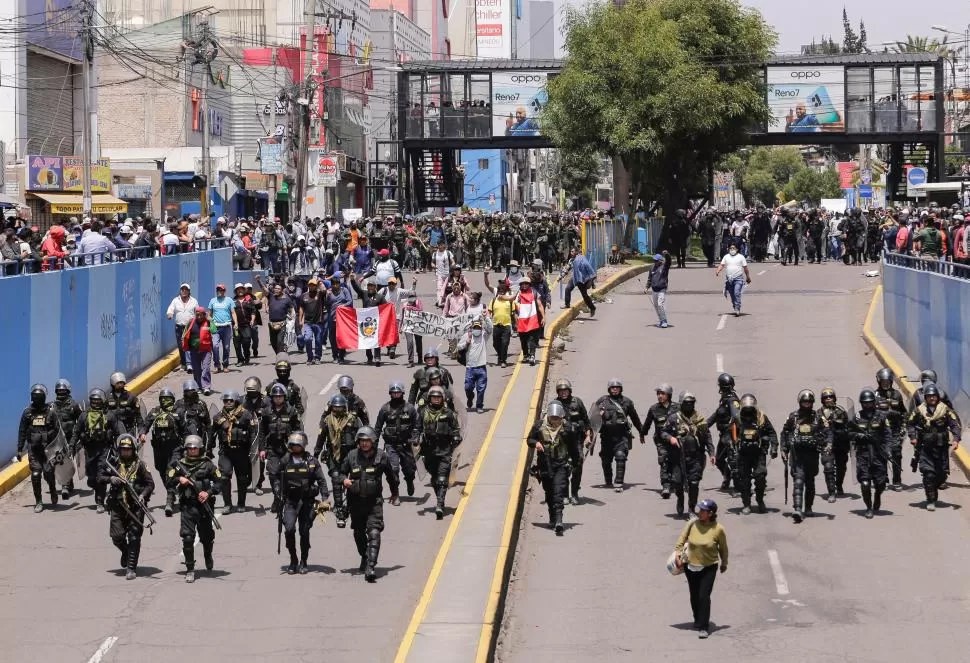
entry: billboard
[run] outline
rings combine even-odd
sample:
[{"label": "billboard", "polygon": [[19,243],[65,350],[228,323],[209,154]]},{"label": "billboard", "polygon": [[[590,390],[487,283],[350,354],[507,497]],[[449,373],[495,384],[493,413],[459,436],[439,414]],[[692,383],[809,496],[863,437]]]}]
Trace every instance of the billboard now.
[{"label": "billboard", "polygon": [[768,128],[768,133],[845,133],[845,77],[844,68],[839,66],[768,66],[767,71],[767,101],[773,117]]},{"label": "billboard", "polygon": [[[27,191],[52,191],[83,192],[83,158],[75,156],[64,156],[28,155],[26,160],[27,172]],[[110,192],[113,183],[108,158],[91,163],[91,192]]]},{"label": "billboard", "polygon": [[492,74],[492,108],[493,136],[541,136],[538,119],[542,109],[549,100],[546,88],[547,76],[545,72],[519,71],[521,72],[502,73],[496,72]]},{"label": "billboard", "polygon": [[76,60],[80,60],[82,47],[79,36],[80,16],[77,3],[72,0],[26,0],[23,18],[26,22],[25,39],[28,44],[35,45],[62,56]]},{"label": "billboard", "polygon": [[511,0],[475,0],[476,14],[476,41],[478,58],[503,58],[507,59],[512,57]]}]

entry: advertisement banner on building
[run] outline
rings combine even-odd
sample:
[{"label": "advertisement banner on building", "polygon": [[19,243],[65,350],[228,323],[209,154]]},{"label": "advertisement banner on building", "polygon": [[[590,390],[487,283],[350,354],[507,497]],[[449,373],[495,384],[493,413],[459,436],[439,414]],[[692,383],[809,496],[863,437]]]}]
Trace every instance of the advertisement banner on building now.
[{"label": "advertisement banner on building", "polygon": [[[62,191],[79,192],[83,191],[83,158],[75,156],[65,156],[27,155],[27,191]],[[91,189],[94,193],[111,191],[112,181],[109,159],[103,159],[91,165]]]},{"label": "advertisement banner on building", "polygon": [[492,119],[494,136],[537,136],[541,135],[538,119],[542,109],[548,101],[547,85],[547,74],[543,72],[533,72],[524,71],[508,73],[492,73]]},{"label": "advertisement banner on building", "polygon": [[81,22],[79,4],[71,0],[25,0],[22,19],[26,22],[25,38],[26,44],[35,45],[62,56],[76,60],[81,60],[81,41],[78,37]]},{"label": "advertisement banner on building", "polygon": [[285,165],[284,146],[282,137],[271,136],[259,140],[260,152],[260,172],[264,174],[283,174],[285,171]]},{"label": "advertisement banner on building", "polygon": [[512,58],[511,29],[511,0],[475,0],[477,25],[476,34],[477,55],[479,59],[490,58]]},{"label": "advertisement banner on building", "polygon": [[[83,161],[81,157],[72,156],[62,158],[64,185],[63,191],[74,191],[79,192],[83,191]],[[112,180],[109,159],[103,159],[91,164],[91,192],[111,192]]]},{"label": "advertisement banner on building", "polygon": [[317,186],[328,187],[336,187],[339,177],[339,167],[338,156],[330,152],[315,150],[311,150],[308,161],[310,170],[309,175],[310,183]]},{"label": "advertisement banner on building", "polygon": [[849,189],[854,187],[854,174],[858,166],[858,162],[852,161],[850,162],[838,162],[837,165],[841,189]]},{"label": "advertisement banner on building", "polygon": [[822,67],[806,66],[768,66],[767,71],[767,101],[773,117],[768,128],[768,133],[845,133],[845,73],[843,67],[833,66]]}]

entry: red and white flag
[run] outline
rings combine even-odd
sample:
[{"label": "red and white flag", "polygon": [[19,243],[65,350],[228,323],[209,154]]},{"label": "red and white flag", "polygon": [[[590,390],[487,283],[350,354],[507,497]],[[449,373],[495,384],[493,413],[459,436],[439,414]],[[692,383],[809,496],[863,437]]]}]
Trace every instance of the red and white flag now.
[{"label": "red and white flag", "polygon": [[346,350],[363,350],[380,348],[398,344],[399,335],[394,306],[391,302],[376,307],[362,308],[355,308],[348,306],[341,306],[336,308],[336,338],[339,348]]}]

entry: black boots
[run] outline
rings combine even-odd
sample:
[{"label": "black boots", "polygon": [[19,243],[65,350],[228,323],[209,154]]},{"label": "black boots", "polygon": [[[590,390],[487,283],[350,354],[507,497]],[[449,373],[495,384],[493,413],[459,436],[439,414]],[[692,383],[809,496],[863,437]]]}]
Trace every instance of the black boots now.
[{"label": "black boots", "polygon": [[366,582],[375,582],[377,577],[376,570],[381,543],[379,530],[370,530],[367,534],[366,561],[366,565],[364,571]]},{"label": "black boots", "polygon": [[214,542],[209,542],[207,543],[203,543],[204,560],[206,569],[208,571],[212,571],[214,567],[214,562],[212,554],[213,550]]},{"label": "black boots", "polygon": [[865,517],[870,520],[873,516],[873,508],[871,489],[867,483],[863,483],[861,490],[863,501],[866,507]]},{"label": "black boots", "polygon": [[300,556],[299,573],[303,575],[308,574],[308,567],[307,563],[310,546],[309,539],[301,537],[300,544]]},{"label": "black boots", "polygon": [[247,493],[246,489],[239,489],[237,492],[237,510],[240,512],[245,512],[246,506],[246,497]]},{"label": "black boots", "polygon": [[699,485],[694,483],[690,483],[688,487],[688,509],[689,513],[694,513],[695,508],[697,504],[699,493]]},{"label": "black boots", "polygon": [[126,558],[126,579],[131,580],[135,579],[137,575],[137,566],[140,554],[140,540],[129,542],[126,551],[126,555],[122,555]]},{"label": "black boots", "polygon": [[298,561],[296,551],[295,533],[286,532],[285,535],[285,540],[286,548],[289,553],[290,561],[287,571],[288,575],[293,575],[297,573],[298,569]]}]

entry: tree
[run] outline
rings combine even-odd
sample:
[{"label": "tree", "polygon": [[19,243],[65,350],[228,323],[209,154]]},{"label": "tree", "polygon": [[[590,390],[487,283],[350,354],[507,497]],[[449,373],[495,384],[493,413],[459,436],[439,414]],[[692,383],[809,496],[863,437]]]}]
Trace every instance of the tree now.
[{"label": "tree", "polygon": [[857,45],[860,53],[865,53],[869,51],[867,44],[867,32],[865,26],[864,21],[860,20],[860,25]]},{"label": "tree", "polygon": [[906,41],[898,41],[895,46],[890,47],[890,51],[896,53],[936,53],[944,58],[953,60],[963,52],[963,46],[958,46],[948,43],[948,36],[944,36],[941,40],[923,36],[919,36],[907,35]]},{"label": "tree", "polygon": [[689,199],[707,194],[708,168],[736,145],[745,143],[748,128],[769,122],[770,113],[764,94],[762,62],[771,54],[776,38],[759,13],[741,8],[737,0],[631,0],[619,8],[610,2],[565,9],[566,48],[569,54],[559,75],[548,82],[549,100],[540,122],[556,146],[569,150],[587,150],[619,158],[631,176],[637,200],[662,200],[666,211],[688,206]]},{"label": "tree", "polygon": [[844,34],[843,39],[843,53],[857,53],[859,38],[853,29],[848,17],[847,12],[845,7],[843,7],[843,13],[842,17]]},{"label": "tree", "polygon": [[822,198],[841,198],[843,194],[840,188],[839,175],[835,169],[827,169],[820,171],[809,167],[805,167],[796,173],[783,189],[783,195],[786,200],[794,200],[800,202],[807,200],[811,205],[819,205]]},{"label": "tree", "polygon": [[566,191],[567,195],[576,195],[590,198],[591,191],[602,176],[602,161],[596,153],[588,150],[557,150],[552,153],[551,172],[553,185]]},{"label": "tree", "polygon": [[777,198],[778,188],[774,179],[771,174],[765,171],[751,171],[745,175],[743,182],[742,190],[748,203],[760,202],[770,207],[774,205]]}]

